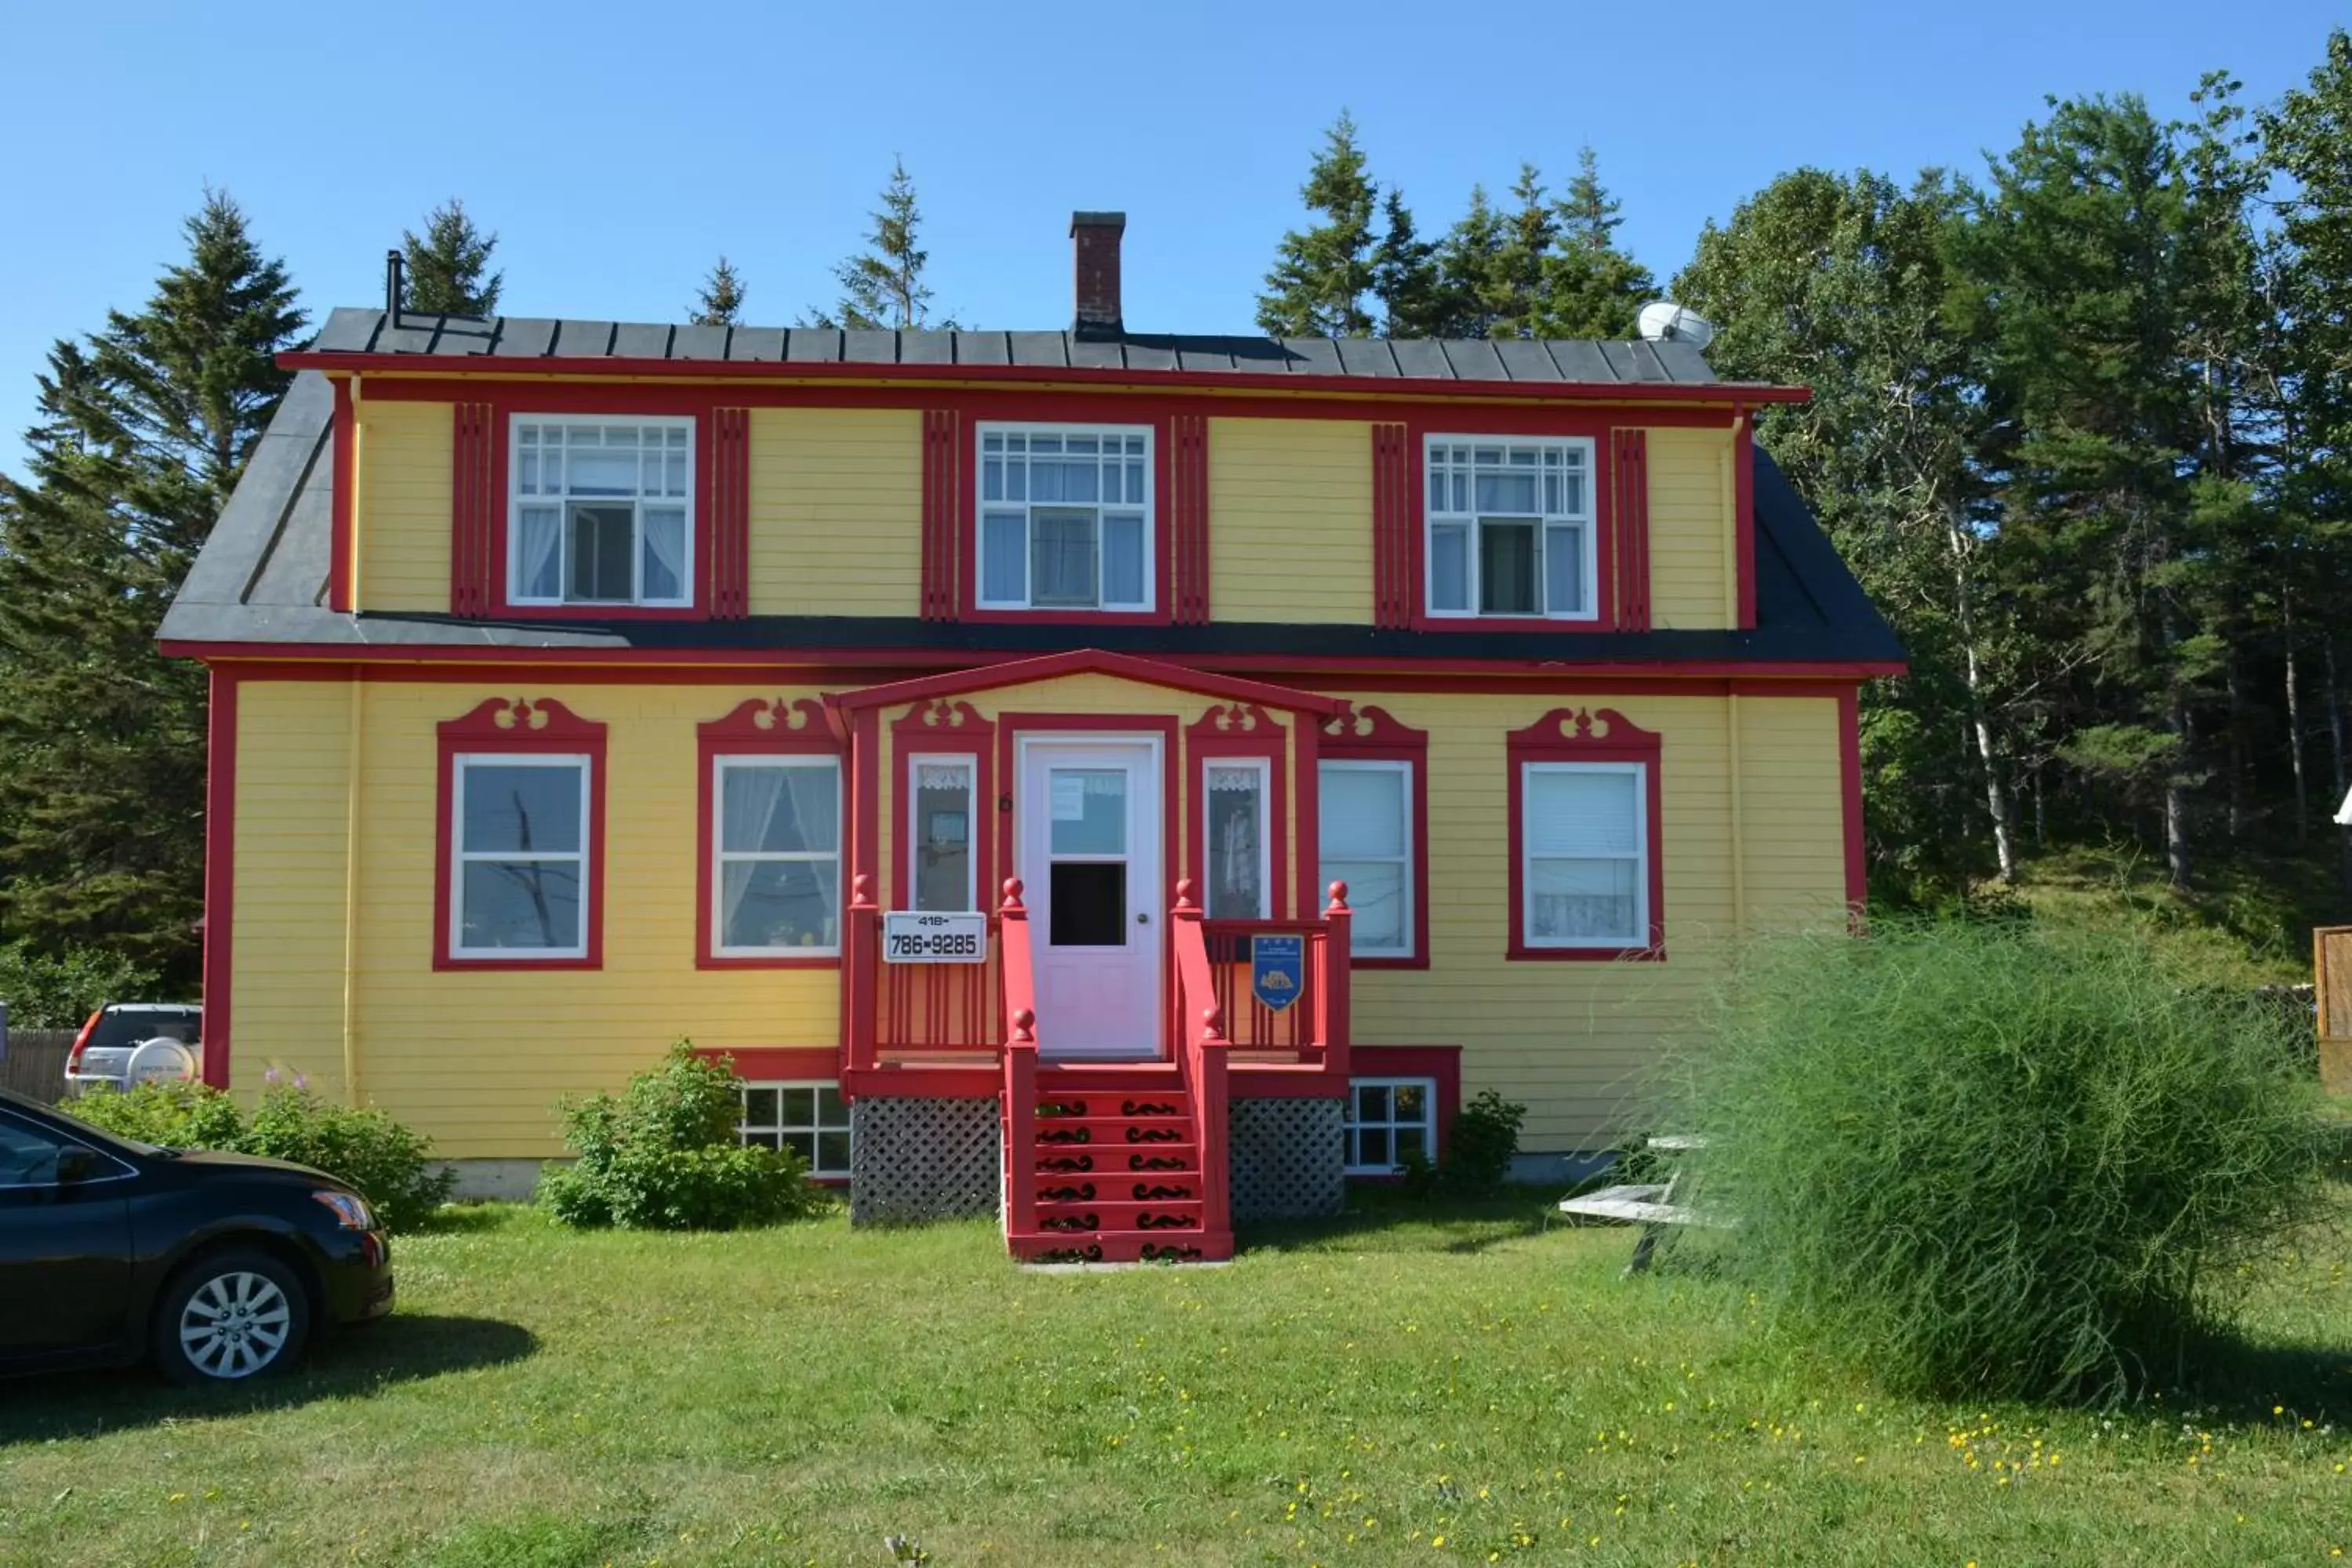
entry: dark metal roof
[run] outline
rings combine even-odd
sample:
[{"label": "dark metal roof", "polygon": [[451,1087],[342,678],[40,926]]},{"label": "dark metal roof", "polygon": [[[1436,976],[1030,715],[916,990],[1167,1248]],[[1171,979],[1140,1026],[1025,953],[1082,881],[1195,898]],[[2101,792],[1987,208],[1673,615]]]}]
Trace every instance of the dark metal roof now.
[{"label": "dark metal roof", "polygon": [[1565,340],[1387,340],[1127,333],[1113,339],[1081,339],[1070,331],[890,331],[646,324],[501,316],[485,320],[403,312],[396,329],[382,310],[345,308],[333,310],[312,349],[320,353],[392,353],[456,359],[629,359],[802,364],[841,363],[911,366],[1020,366],[1153,372],[1291,374],[1317,376],[1546,384],[1755,386],[1717,378],[1697,349],[1687,343]]},{"label": "dark metal roof", "polygon": [[[470,647],[623,651],[636,648],[856,650],[938,647],[948,664],[960,653],[1045,653],[1070,647],[1068,625],[936,623],[908,617],[759,616],[733,622],[604,620],[497,622],[424,613],[351,614],[328,609],[333,471],[331,387],[321,373],[299,373],[160,629],[165,642],[344,646],[353,650]],[[1756,463],[1758,626],[1753,631],[1661,629],[1643,633],[1391,631],[1353,625],[1215,623],[1202,626],[1089,626],[1085,639],[1109,651],[1158,655],[1356,658],[1481,658],[1537,662],[1631,661],[1895,662],[1904,658],[1898,642],[1788,481],[1759,449]]]}]

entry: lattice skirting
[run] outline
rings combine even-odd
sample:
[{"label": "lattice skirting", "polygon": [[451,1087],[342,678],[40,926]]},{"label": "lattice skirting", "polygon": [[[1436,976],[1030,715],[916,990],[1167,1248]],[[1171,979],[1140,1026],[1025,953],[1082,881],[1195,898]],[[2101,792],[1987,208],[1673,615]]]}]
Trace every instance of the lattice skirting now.
[{"label": "lattice skirting", "polygon": [[997,1100],[991,1099],[883,1098],[866,1095],[851,1106],[853,1136],[851,1215],[853,1225],[903,1224],[995,1215],[1002,1211],[1002,1132]]},{"label": "lattice skirting", "polygon": [[1343,1212],[1345,1198],[1344,1101],[1332,1098],[1257,1098],[1233,1100],[1230,1105],[1230,1185],[1232,1215],[1235,1221],[1335,1215]]}]

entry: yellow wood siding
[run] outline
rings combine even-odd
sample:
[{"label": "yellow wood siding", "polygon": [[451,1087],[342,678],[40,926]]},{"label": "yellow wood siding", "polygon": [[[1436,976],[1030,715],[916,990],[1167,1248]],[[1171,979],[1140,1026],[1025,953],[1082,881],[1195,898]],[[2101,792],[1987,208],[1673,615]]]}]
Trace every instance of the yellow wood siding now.
[{"label": "yellow wood siding", "polygon": [[1209,421],[1211,613],[1216,621],[1370,624],[1372,611],[1371,426],[1362,421],[1218,418]]},{"label": "yellow wood siding", "polygon": [[1726,578],[1727,543],[1733,530],[1727,468],[1731,448],[1727,431],[1655,427],[1648,431],[1652,616],[1654,626],[1663,629],[1721,628],[1732,624]]},{"label": "yellow wood siding", "polygon": [[357,405],[360,490],[358,607],[373,611],[412,610],[446,613],[450,605],[454,411],[451,404],[370,400],[362,396]]},{"label": "yellow wood siding", "polygon": [[921,414],[916,409],[752,409],[750,421],[751,609],[756,615],[914,616],[919,613],[922,458]]}]

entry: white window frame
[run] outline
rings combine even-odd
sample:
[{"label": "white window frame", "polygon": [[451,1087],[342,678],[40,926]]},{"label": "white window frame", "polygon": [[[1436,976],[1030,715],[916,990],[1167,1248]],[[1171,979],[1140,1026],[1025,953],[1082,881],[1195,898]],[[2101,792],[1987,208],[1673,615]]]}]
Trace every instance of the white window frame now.
[{"label": "white window frame", "polygon": [[[1520,940],[1528,949],[1620,951],[1650,946],[1652,936],[1650,900],[1651,845],[1647,763],[1643,762],[1524,761],[1520,764],[1519,820],[1516,826],[1520,877]],[[1633,783],[1634,849],[1629,854],[1601,854],[1542,858],[1630,862],[1633,868],[1634,909],[1633,930],[1626,935],[1539,939],[1536,936],[1534,862],[1538,858],[1531,853],[1529,831],[1534,814],[1532,779],[1539,773],[1612,773],[1631,776]]]},{"label": "white window frame", "polygon": [[[1415,858],[1419,850],[1414,835],[1415,764],[1408,759],[1325,758],[1318,762],[1318,803],[1321,793],[1320,773],[1330,770],[1384,771],[1399,773],[1403,781],[1400,795],[1402,857],[1348,856],[1343,858],[1357,860],[1401,859],[1402,943],[1396,948],[1372,948],[1351,937],[1351,958],[1411,961],[1416,957],[1418,891],[1415,885]],[[1325,868],[1318,827],[1317,886],[1326,888],[1334,878]]]},{"label": "white window frame", "polygon": [[[738,946],[726,943],[725,871],[730,862],[834,864],[836,871],[836,900],[841,896],[842,841],[847,831],[843,795],[844,770],[839,757],[821,752],[745,752],[714,753],[708,785],[710,791],[710,937],[713,957],[724,959],[838,958],[841,944],[801,946]],[[725,848],[725,777],[730,767],[806,768],[831,767],[834,775],[836,841],[833,851],[730,851]]]},{"label": "white window frame", "polygon": [[[514,605],[570,608],[590,613],[601,608],[692,608],[696,595],[697,422],[694,416],[519,413],[510,416],[508,428],[509,458],[509,501],[506,522],[508,603]],[[676,500],[684,512],[680,597],[651,598],[642,593],[646,496],[641,489],[628,497],[576,497],[567,493],[526,495],[522,492],[522,447],[519,434],[524,426],[562,429],[621,425],[687,432],[684,498],[655,497],[661,506]],[[575,600],[566,596],[571,579],[568,505],[575,500],[618,506],[625,498],[632,507],[631,597],[626,600]],[[557,594],[553,597],[528,595],[522,592],[522,510],[525,505],[555,505],[558,510]]]},{"label": "white window frame", "polygon": [[[1423,1148],[1425,1156],[1433,1165],[1438,1157],[1437,1086],[1434,1078],[1410,1075],[1395,1077],[1351,1077],[1349,1081],[1344,1137],[1345,1174],[1356,1176],[1395,1175],[1403,1170],[1402,1163],[1393,1160],[1386,1165],[1360,1163],[1360,1131],[1366,1127],[1379,1127],[1389,1131],[1391,1153],[1395,1152],[1395,1130],[1418,1124],[1424,1132]],[[1358,1091],[1367,1087],[1390,1090],[1388,1121],[1377,1122],[1360,1122]],[[1424,1116],[1419,1122],[1398,1121],[1395,1112],[1395,1089],[1418,1087],[1423,1091]]]},{"label": "white window frame", "polygon": [[[921,792],[918,784],[924,764],[961,766],[966,772],[966,902],[960,908],[963,911],[978,910],[978,836],[982,828],[978,803],[979,758],[971,752],[910,752],[905,778],[908,842],[903,851],[912,858],[925,841],[925,826],[919,817]],[[908,908],[919,910],[920,869],[910,862],[906,879]]]},{"label": "white window frame", "polygon": [[[739,1086],[738,1142],[751,1147],[754,1133],[772,1133],[782,1139],[805,1132],[810,1138],[811,1156],[808,1162],[808,1173],[816,1179],[846,1180],[853,1174],[850,1166],[833,1168],[821,1165],[816,1157],[823,1146],[822,1133],[843,1132],[851,1136],[854,1163],[854,1121],[846,1119],[837,1126],[823,1122],[822,1090],[841,1090],[837,1080],[792,1079],[788,1080],[746,1080]],[[783,1121],[782,1092],[797,1089],[816,1091],[813,1102],[813,1126]],[[773,1125],[754,1126],[749,1120],[751,1090],[779,1090],[778,1120]],[[845,1119],[849,1109],[845,1102],[843,1109]],[[763,1142],[757,1146],[771,1147]]]},{"label": "white window frame", "polygon": [[1200,870],[1203,916],[1209,919],[1271,920],[1275,893],[1271,879],[1271,847],[1274,834],[1282,829],[1271,821],[1271,767],[1266,757],[1241,755],[1203,757],[1199,807],[1201,818],[1201,849],[1204,860],[1213,853],[1211,804],[1214,793],[1209,785],[1209,773],[1219,769],[1247,771],[1255,776],[1259,830],[1257,849],[1259,907],[1255,913],[1242,916],[1214,914],[1206,908],[1213,884],[1205,863]]},{"label": "white window frame", "polygon": [[[450,908],[443,913],[448,927],[448,949],[452,960],[521,961],[585,959],[595,917],[592,868],[594,830],[593,813],[593,757],[587,753],[481,752],[455,753],[452,762]],[[577,863],[579,879],[579,942],[568,947],[467,946],[465,942],[466,865],[473,861],[509,863],[522,860]],[[475,766],[577,768],[580,790],[580,844],[576,852],[468,850],[465,841],[468,774]]]},{"label": "white window frame", "polygon": [[[1157,451],[1155,428],[1149,425],[1069,424],[1045,422],[979,422],[974,429],[972,479],[974,499],[972,551],[974,604],[978,609],[1086,616],[1152,614],[1158,609],[1157,539]],[[989,500],[986,496],[986,439],[991,436],[1050,435],[1125,438],[1140,435],[1143,440],[1142,557],[1143,592],[1140,603],[1111,605],[1102,602],[1103,560],[1101,515],[1105,503]],[[1093,606],[1034,604],[1034,507],[1093,505],[1097,514],[1096,556],[1097,601]],[[987,512],[1016,508],[1024,511],[1024,596],[1018,600],[986,597],[985,542]],[[1115,510],[1133,510],[1132,504],[1121,500]]]},{"label": "white window frame", "polygon": [[[1429,617],[1458,620],[1538,618],[1571,622],[1596,622],[1600,619],[1598,443],[1589,437],[1429,434],[1424,439],[1422,480],[1423,605]],[[1482,518],[1475,506],[1475,482],[1468,512],[1438,510],[1430,501],[1430,476],[1439,466],[1438,449],[1458,446],[1534,448],[1539,455],[1535,475],[1541,479],[1540,453],[1548,449],[1581,455],[1585,505],[1580,512],[1496,513],[1495,518],[1533,522],[1536,533],[1535,587],[1545,607],[1536,612],[1487,612],[1480,609]],[[1570,523],[1580,528],[1584,610],[1557,611],[1549,606],[1549,576],[1546,557],[1551,528]],[[1465,608],[1442,609],[1435,605],[1435,538],[1440,523],[1466,527]]]}]

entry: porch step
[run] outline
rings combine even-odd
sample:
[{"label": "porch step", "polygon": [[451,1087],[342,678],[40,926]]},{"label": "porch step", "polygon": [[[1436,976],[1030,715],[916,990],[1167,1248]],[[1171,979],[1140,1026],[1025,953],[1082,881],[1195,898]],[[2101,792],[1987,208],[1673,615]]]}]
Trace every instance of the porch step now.
[{"label": "porch step", "polygon": [[1233,1257],[1233,1239],[1230,1234],[1209,1236],[1174,1232],[1164,1234],[1113,1231],[1064,1234],[1009,1234],[1008,1249],[1015,1258],[1029,1262],[1224,1261]]},{"label": "porch step", "polygon": [[1027,1147],[1007,1148],[1008,1160],[1026,1161],[1034,1183],[1027,1213],[1007,1215],[1007,1247],[1022,1259],[1105,1262],[1230,1258],[1231,1238],[1206,1231],[1200,1135],[1189,1094],[1164,1075],[1118,1075],[1096,1069],[1040,1085],[1034,1106],[1033,1140]]},{"label": "porch step", "polygon": [[1035,1122],[1037,1146],[1041,1148],[1078,1145],[1130,1146],[1191,1142],[1193,1125],[1189,1114],[1128,1118],[1114,1116],[1039,1116]]},{"label": "porch step", "polygon": [[1196,1200],[1169,1200],[1147,1203],[1099,1203],[1039,1204],[1035,1229],[1051,1232],[1125,1232],[1197,1236],[1202,1227],[1202,1205]]},{"label": "porch step", "polygon": [[1034,1148],[1034,1164],[1041,1184],[1057,1180],[1114,1179],[1190,1174],[1200,1169],[1196,1145],[1186,1143],[1042,1144]]}]

